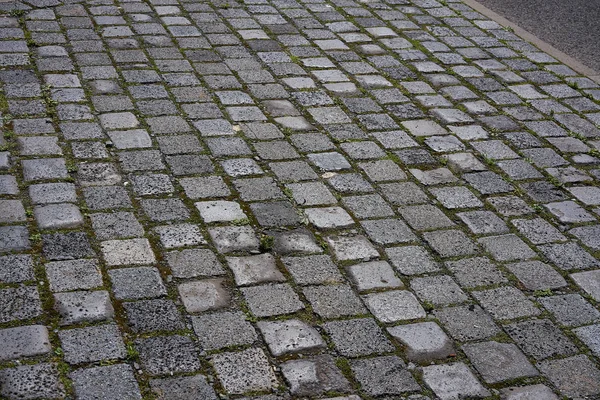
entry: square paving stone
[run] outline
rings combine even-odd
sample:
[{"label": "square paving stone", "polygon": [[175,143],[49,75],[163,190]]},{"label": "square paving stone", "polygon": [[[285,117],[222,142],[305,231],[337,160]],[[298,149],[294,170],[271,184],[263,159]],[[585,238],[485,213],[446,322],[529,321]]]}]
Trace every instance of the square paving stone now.
[{"label": "square paving stone", "polygon": [[20,200],[0,200],[0,223],[9,223],[22,222],[27,220],[25,213],[25,210]]},{"label": "square paving stone", "polygon": [[67,204],[52,204],[41,206],[36,206],[34,209],[34,215],[39,229],[63,229],[74,228],[83,224],[83,216],[76,205],[65,203]]},{"label": "square paving stone", "polygon": [[432,389],[436,396],[442,400],[451,400],[463,398],[484,398],[492,394],[484,387],[481,384],[471,370],[464,363],[453,363],[455,364],[436,365],[423,368],[423,381]]},{"label": "square paving stone", "polygon": [[554,315],[559,324],[566,326],[579,326],[600,321],[600,312],[596,309],[579,294],[568,294],[555,296],[539,298],[538,301],[549,311]]},{"label": "square paving stone", "polygon": [[162,174],[146,174],[142,175],[130,175],[130,177],[135,193],[141,196],[167,194],[174,192],[174,188],[168,175]]},{"label": "square paving stone", "polygon": [[51,346],[47,327],[40,325],[30,325],[10,328],[0,329],[0,339],[2,339],[3,347],[0,353],[0,360],[4,361],[26,357],[42,355],[51,352]]},{"label": "square paving stone", "polygon": [[201,276],[207,276],[222,275],[226,273],[220,262],[212,251],[208,249],[186,249],[179,251],[173,251],[166,253],[166,259],[169,266],[174,277],[179,278],[191,278]]},{"label": "square paving stone", "polygon": [[182,317],[174,302],[170,300],[156,299],[152,300],[146,300],[135,302],[127,302],[122,304],[126,312],[130,327],[136,332],[173,331],[186,328],[185,327]]},{"label": "square paving stone", "polygon": [[8,322],[18,320],[24,320],[33,318],[42,314],[42,307],[39,294],[37,288],[34,286],[22,286],[14,288],[8,288],[0,289],[0,302],[3,306],[0,310],[0,323]]},{"label": "square paving stone", "polygon": [[355,236],[351,237],[341,236],[336,236],[332,237],[328,237],[327,242],[331,247],[337,259],[341,261],[356,260],[360,260],[367,261],[371,259],[379,257],[379,253],[364,236]]},{"label": "square paving stone", "polygon": [[551,262],[559,268],[563,270],[578,269],[587,269],[596,267],[600,267],[600,262],[593,257],[580,246],[577,243],[569,242],[568,243],[550,244],[538,247]]},{"label": "square paving stone", "polygon": [[575,197],[583,203],[587,205],[600,205],[600,188],[592,186],[579,186],[577,187],[572,187],[568,189]]},{"label": "square paving stone", "polygon": [[324,324],[323,328],[330,337],[335,347],[340,354],[350,357],[354,357],[393,352],[395,348],[390,341],[386,338],[381,329],[373,319],[368,318],[360,319],[333,321]]},{"label": "square paving stone", "polygon": [[404,275],[418,275],[424,273],[438,271],[440,267],[429,252],[424,247],[416,246],[405,246],[401,247],[394,247],[385,249],[390,261],[394,268]]},{"label": "square paving stone", "polygon": [[466,295],[449,275],[443,275],[436,276],[413,278],[410,283],[411,288],[422,301],[426,301],[434,304],[435,305],[442,305],[446,306],[452,304],[464,302],[468,299]]},{"label": "square paving stone", "polygon": [[[65,260],[76,259],[94,256],[95,254],[91,247],[86,234],[82,232],[69,232],[67,233],[59,233],[42,235],[43,249],[43,253],[48,260]],[[0,237],[2,237],[2,233],[0,231]]]},{"label": "square paving stone", "polygon": [[26,250],[30,248],[29,232],[27,228],[23,226],[0,226],[0,252],[19,251]]},{"label": "square paving stone", "polygon": [[523,215],[530,214],[535,211],[526,204],[521,198],[514,196],[507,196],[505,197],[491,197],[486,200],[495,208],[497,212],[504,216],[518,216]]},{"label": "square paving stone", "polygon": [[589,225],[570,230],[570,233],[576,237],[585,245],[590,248],[594,250],[600,250],[600,225]]},{"label": "square paving stone", "polygon": [[490,341],[488,342],[465,344],[462,349],[478,371],[482,376],[485,382],[490,383],[495,383],[503,381],[525,377],[535,376],[539,374],[535,367],[529,362],[524,354],[513,344]]},{"label": "square paving stone", "polygon": [[575,329],[573,331],[577,336],[592,352],[595,356],[600,356],[600,324],[596,324]]},{"label": "square paving stone", "polygon": [[168,249],[179,247],[189,246],[201,244],[207,244],[198,226],[191,224],[176,224],[174,225],[159,226],[153,229],[158,235],[162,245]]},{"label": "square paving stone", "polygon": [[342,201],[352,214],[358,218],[370,218],[394,216],[394,213],[392,209],[381,196],[377,194],[367,195],[345,197]]},{"label": "square paving stone", "polygon": [[349,274],[359,291],[364,291],[373,289],[392,288],[402,288],[404,283],[396,276],[390,264],[384,261],[374,261],[376,262],[361,263],[347,267]]},{"label": "square paving stone", "polygon": [[402,171],[398,165],[391,160],[380,160],[376,161],[366,162],[360,164],[360,168],[364,171],[371,180],[375,182],[387,181],[400,180],[406,179],[406,174]]},{"label": "square paving stone", "polygon": [[304,210],[304,212],[309,221],[318,229],[325,229],[346,228],[354,225],[354,221],[350,215],[341,207],[324,207],[320,208],[309,208]]},{"label": "square paving stone", "polygon": [[438,359],[444,359],[455,353],[452,342],[438,325],[433,322],[424,322],[420,323],[404,325],[388,328],[388,332],[397,340],[405,346],[408,359],[419,362],[428,362]]},{"label": "square paving stone", "polygon": [[261,201],[273,199],[280,199],[284,198],[284,194],[279,188],[274,180],[270,178],[252,178],[241,180],[236,180],[234,184],[242,200],[247,201]]},{"label": "square paving stone", "polygon": [[482,244],[486,251],[490,253],[495,260],[500,261],[526,260],[535,257],[536,253],[524,242],[517,236],[513,234],[509,234],[507,235],[486,237],[478,240],[478,242]]},{"label": "square paving stone", "polygon": [[366,309],[350,287],[346,285],[325,285],[321,286],[310,286],[303,289],[303,293],[311,305],[315,313],[324,318],[329,319],[344,316],[363,314],[366,313]]},{"label": "square paving stone", "polygon": [[156,267],[136,267],[134,268],[126,268],[110,270],[108,274],[112,283],[112,287],[114,295],[117,299],[132,299],[153,298],[160,297],[167,294],[166,289],[161,278],[160,273]]},{"label": "square paving stone", "polygon": [[297,284],[304,285],[316,284],[335,283],[343,282],[343,278],[336,265],[332,262],[330,257],[326,255],[311,255],[303,257],[286,257],[282,258],[283,264],[291,275]]},{"label": "square paving stone", "polygon": [[513,191],[513,187],[498,175],[489,171],[465,174],[462,176],[471,186],[482,194],[488,194],[505,193]]},{"label": "square paving stone", "polygon": [[563,242],[567,240],[557,229],[546,221],[540,218],[530,220],[520,219],[513,220],[512,223],[519,231],[519,232],[534,244],[543,244],[553,242]]},{"label": "square paving stone", "polygon": [[436,169],[430,170],[410,169],[411,174],[422,184],[428,186],[445,184],[452,183],[457,181],[457,179],[448,168],[436,168]]},{"label": "square paving stone", "polygon": [[18,194],[19,191],[17,182],[15,177],[10,175],[0,175],[0,194],[5,195],[11,195]]},{"label": "square paving stone", "polygon": [[467,188],[463,187],[444,187],[442,188],[436,188],[430,189],[431,192],[444,207],[450,209],[483,207],[483,203]]},{"label": "square paving stone", "polygon": [[227,257],[227,262],[229,267],[233,272],[235,281],[237,286],[243,286],[257,284],[267,282],[284,282],[285,278],[281,272],[277,269],[275,258],[271,254],[265,253],[265,254],[241,257]]},{"label": "square paving stone", "polygon": [[[243,158],[237,159],[231,159],[223,160],[221,164],[225,173],[230,176],[236,177],[240,176],[255,175],[259,175],[263,174],[263,171],[259,165],[253,159]],[[277,174],[273,168],[272,166],[273,171]]]},{"label": "square paving stone", "polygon": [[443,257],[454,257],[474,254],[477,250],[477,248],[473,242],[461,231],[455,230],[447,230],[441,231],[427,232],[423,234],[423,237],[436,252]]},{"label": "square paving stone", "polygon": [[469,341],[486,339],[494,336],[501,332],[500,330],[489,315],[481,307],[474,305],[461,306],[446,308],[439,310],[435,310],[434,314],[440,321],[453,338],[460,341]]},{"label": "square paving stone", "polygon": [[406,367],[405,363],[398,356],[386,356],[367,359],[357,360],[351,362],[351,367],[362,389],[367,393],[373,396],[392,395],[398,395],[407,392],[418,391],[422,389],[412,376]]},{"label": "square paving stone", "polygon": [[125,346],[121,337],[121,333],[116,325],[112,324],[108,325],[94,326],[76,329],[63,330],[58,333],[64,354],[65,361],[71,364],[75,364],[105,360],[124,358],[127,354]]},{"label": "square paving stone", "polygon": [[266,233],[274,237],[273,251],[281,255],[296,254],[306,254],[323,253],[323,248],[317,243],[313,234],[305,228],[298,228],[293,230],[281,231],[271,231]]},{"label": "square paving stone", "polygon": [[577,349],[571,341],[549,320],[536,320],[534,319],[505,326],[505,329],[508,333],[524,352],[537,360],[545,359],[550,357],[559,356],[569,356],[576,353]]},{"label": "square paving stone", "polygon": [[24,160],[21,162],[23,170],[24,179],[27,181],[47,180],[54,179],[63,179],[68,177],[68,173],[66,167],[64,158],[46,158],[44,159]]},{"label": "square paving stone", "polygon": [[570,275],[571,279],[583,290],[592,297],[595,301],[600,302],[600,269],[596,270],[574,273]]},{"label": "square paving stone", "polygon": [[60,325],[71,325],[86,322],[94,322],[107,320],[114,318],[114,310],[107,291],[102,290],[100,291],[80,291],[64,293],[58,293],[54,295],[54,308],[61,315]]},{"label": "square paving stone", "polygon": [[195,205],[204,221],[207,223],[241,220],[247,217],[237,202],[229,201],[208,201],[206,202],[197,202]]},{"label": "square paving stone", "polygon": [[119,113],[111,113],[101,114],[99,117],[101,126],[108,130],[136,128],[139,124],[139,122],[135,116],[135,115],[129,112],[123,112]]},{"label": "square paving stone", "polygon": [[336,366],[333,357],[326,355],[316,357],[287,361],[281,365],[282,373],[286,380],[289,384],[291,393],[297,396],[316,396],[326,393],[348,393],[351,389],[351,385]]},{"label": "square paving stone", "polygon": [[138,339],[134,342],[135,348],[139,351],[140,362],[144,370],[151,375],[158,375],[198,371],[201,367],[197,348],[193,341],[188,337],[179,335],[171,336],[160,336],[143,339]]},{"label": "square paving stone", "polygon": [[157,400],[192,400],[200,398],[207,400],[217,400],[217,396],[213,388],[207,381],[205,376],[198,374],[199,375],[155,379],[151,380],[150,384],[153,394],[155,394]]},{"label": "square paving stone", "polygon": [[92,187],[84,188],[83,192],[86,204],[90,209],[95,210],[108,209],[112,210],[118,208],[129,208],[132,206],[127,192],[124,188],[116,186],[105,186],[103,187]]},{"label": "square paving stone", "polygon": [[533,385],[519,387],[510,387],[505,389],[501,389],[501,393],[503,397],[507,400],[516,400],[524,398],[542,399],[549,400],[558,400],[559,398],[553,392],[550,388],[546,386],[541,384]]},{"label": "square paving stone", "polygon": [[290,202],[286,201],[278,201],[280,202],[258,203],[251,204],[250,207],[259,224],[266,227],[275,227],[279,228],[281,227],[298,225],[300,221],[297,213]]},{"label": "square paving stone", "polygon": [[450,227],[456,225],[438,208],[431,205],[418,205],[416,206],[403,207],[398,210],[402,216],[414,230],[429,230]]},{"label": "square paving stone", "polygon": [[184,220],[188,219],[190,217],[190,213],[182,201],[178,199],[145,199],[141,201],[143,210],[150,219],[154,221],[161,221]]},{"label": "square paving stone", "polygon": [[278,357],[290,353],[309,353],[326,347],[325,343],[319,334],[316,329],[297,319],[270,322],[268,321],[260,321],[257,325],[263,336],[273,356]]},{"label": "square paving stone", "polygon": [[230,294],[225,285],[224,279],[208,279],[206,280],[187,282],[183,283],[178,286],[178,291],[186,311],[190,313],[196,313],[214,309],[224,308],[228,306],[230,302]]},{"label": "square paving stone", "polygon": [[195,199],[217,197],[223,197],[231,195],[229,189],[221,177],[213,176],[204,177],[183,178],[178,181],[182,186],[188,198]]},{"label": "square paving stone", "polygon": [[137,220],[134,214],[130,212],[114,212],[116,213],[91,214],[90,217],[97,239],[101,240],[114,239],[118,239],[143,236],[144,230],[142,226]]},{"label": "square paving stone", "polygon": [[571,398],[592,398],[600,394],[600,370],[584,355],[578,355],[573,357],[556,360],[539,362],[538,367],[540,370],[554,385],[562,395]]},{"label": "square paving stone", "polygon": [[209,230],[209,233],[217,249],[220,253],[230,253],[238,251],[254,251],[259,249],[260,243],[253,229],[248,226],[227,226],[225,227],[217,227]]},{"label": "square paving stone", "polygon": [[468,212],[458,213],[457,215],[469,228],[474,234],[481,234],[504,233],[508,233],[508,228],[504,222],[492,212],[486,211],[472,211]]},{"label": "square paving stone", "polygon": [[218,378],[227,392],[234,394],[242,394],[247,392],[268,391],[274,389],[277,385],[277,380],[275,375],[263,350],[256,348],[250,348],[240,352],[221,353],[214,356],[211,363],[217,374]]},{"label": "square paving stone", "polygon": [[505,267],[512,272],[527,289],[532,290],[540,290],[555,289],[567,286],[567,283],[564,279],[558,272],[548,265],[539,261],[531,261],[525,262],[509,264]]},{"label": "square paving stone", "polygon": [[326,205],[338,203],[336,199],[322,182],[308,182],[306,183],[296,183],[287,185],[287,189],[291,190],[294,201],[299,205],[303,206]]},{"label": "square paving stone", "polygon": [[403,182],[401,183],[389,183],[380,185],[384,195],[389,201],[396,205],[405,205],[420,204],[429,202],[429,199],[425,193],[415,184],[411,182]]},{"label": "square paving stone", "polygon": [[336,171],[348,169],[352,168],[344,156],[336,152],[329,152],[325,153],[313,153],[307,155],[308,159],[313,163],[320,169],[324,171]]},{"label": "square paving stone", "polygon": [[0,282],[5,283],[18,283],[35,279],[34,278],[34,263],[31,255],[8,255],[4,256],[0,256]]},{"label": "square paving stone", "polygon": [[106,262],[108,266],[132,265],[147,264],[155,263],[155,257],[149,242],[146,238],[140,238],[139,239],[117,240],[110,240],[101,243],[101,249]]},{"label": "square paving stone", "polygon": [[592,215],[585,211],[583,207],[572,201],[566,201],[560,202],[546,204],[545,207],[563,223],[578,223],[591,222],[596,220]]},{"label": "square paving stone", "polygon": [[507,280],[493,263],[487,257],[476,257],[455,261],[451,261],[446,263],[447,268],[453,273],[459,283],[463,286],[469,288],[484,286],[489,286],[507,282]]},{"label": "square paving stone", "polygon": [[140,129],[134,129],[136,130],[118,131],[112,131],[107,133],[116,148],[121,150],[128,149],[141,148],[145,148],[152,147],[152,141],[149,135],[146,130]]},{"label": "square paving stone", "polygon": [[266,285],[242,288],[241,291],[251,312],[258,317],[265,317],[277,315],[281,315],[293,313],[304,308],[304,305],[299,298],[290,285],[286,284],[272,284]]},{"label": "square paving stone", "polygon": [[214,350],[228,347],[245,345],[254,343],[258,337],[254,328],[247,320],[246,315],[238,310],[234,312],[219,312],[210,314],[206,314],[196,317],[192,317],[192,323],[195,332],[203,349],[208,350]]},{"label": "square paving stone", "polygon": [[387,291],[384,292],[368,294],[363,296],[365,302],[368,308],[379,321],[387,323],[423,318],[427,315],[413,294],[407,291]]},{"label": "square paving stone", "polygon": [[540,314],[540,310],[517,288],[504,286],[498,288],[482,291],[472,292],[472,295],[478,300],[485,310],[489,312],[494,318],[502,320],[507,319],[513,319],[528,316],[535,316]]},{"label": "square paving stone", "polygon": [[0,372],[0,395],[7,399],[39,399],[43,398],[47,399],[64,398],[65,394],[65,389],[60,379],[58,371],[55,365],[47,363],[32,365],[24,365],[5,369]]},{"label": "square paving stone", "polygon": [[67,260],[69,261],[48,262],[45,267],[50,286],[50,290],[54,292],[60,292],[78,289],[90,289],[104,285],[98,264],[95,260]]}]

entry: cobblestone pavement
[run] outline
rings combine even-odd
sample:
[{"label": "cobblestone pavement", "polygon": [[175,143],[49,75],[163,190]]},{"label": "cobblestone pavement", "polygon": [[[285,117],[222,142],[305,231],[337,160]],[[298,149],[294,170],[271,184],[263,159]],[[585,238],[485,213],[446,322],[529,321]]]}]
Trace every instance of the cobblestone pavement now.
[{"label": "cobblestone pavement", "polygon": [[386,0],[111,1],[101,0],[64,4],[54,0],[0,3],[0,70],[3,136],[0,140],[0,395],[7,399],[317,399],[519,399],[600,398],[600,223],[600,87],[458,1]]}]

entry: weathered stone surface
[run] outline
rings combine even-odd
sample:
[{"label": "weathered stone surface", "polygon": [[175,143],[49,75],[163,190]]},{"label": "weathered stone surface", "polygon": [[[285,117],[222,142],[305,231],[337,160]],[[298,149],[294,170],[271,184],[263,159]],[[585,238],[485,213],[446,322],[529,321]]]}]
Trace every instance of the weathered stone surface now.
[{"label": "weathered stone surface", "polygon": [[208,279],[210,280],[196,281],[180,284],[178,290],[182,301],[187,311],[193,313],[202,312],[208,310],[222,308],[228,306],[230,299],[230,295],[227,290],[222,279]]},{"label": "weathered stone surface", "polygon": [[462,347],[467,356],[487,383],[494,383],[512,379],[530,376],[535,376],[539,374],[535,367],[531,365],[525,356],[515,345],[491,341],[481,343],[467,344]]},{"label": "weathered stone surface", "polygon": [[335,365],[333,358],[329,356],[319,356],[317,357],[288,361],[281,365],[281,369],[284,376],[290,387],[290,391],[297,396],[316,396],[324,393],[331,392],[342,393],[350,391],[351,387],[350,384]]},{"label": "weathered stone surface", "polygon": [[455,352],[451,342],[442,329],[436,324],[432,322],[419,323],[404,325],[388,328],[388,332],[405,346],[407,357],[412,360],[420,362],[427,362],[437,359],[443,359],[449,356]]},{"label": "weathered stone surface", "polygon": [[39,364],[19,366],[12,368],[8,368],[0,371],[0,394],[7,399],[17,399],[62,398],[65,394],[65,389],[59,377],[58,371],[55,365],[44,363]]},{"label": "weathered stone surface", "polygon": [[251,348],[240,352],[221,353],[212,358],[212,364],[216,371],[218,377],[226,391],[233,394],[242,394],[246,392],[259,391],[267,391],[272,389],[277,385],[277,380],[270,365],[264,353],[261,349]]},{"label": "weathered stone surface", "polygon": [[319,334],[314,328],[299,320],[294,319],[278,322],[276,321],[272,322],[262,321],[257,324],[271,352],[275,356],[280,356],[289,353],[302,353],[314,351],[325,347],[325,343]]},{"label": "weathered stone surface", "polygon": [[489,391],[483,387],[476,377],[464,363],[454,363],[456,364],[438,365],[423,368],[423,378],[426,383],[441,400],[450,400],[459,399],[462,397],[484,398],[491,395]]},{"label": "weathered stone surface", "polygon": [[0,337],[4,344],[0,353],[0,359],[5,360],[10,360],[25,357],[45,354],[51,352],[51,347],[47,328],[40,325],[31,325],[21,327],[7,328],[0,330]]}]

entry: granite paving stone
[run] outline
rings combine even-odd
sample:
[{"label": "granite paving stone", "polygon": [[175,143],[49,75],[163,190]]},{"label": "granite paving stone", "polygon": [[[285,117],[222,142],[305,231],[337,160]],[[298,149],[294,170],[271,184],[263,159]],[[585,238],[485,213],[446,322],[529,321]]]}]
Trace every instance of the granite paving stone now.
[{"label": "granite paving stone", "polygon": [[59,336],[62,348],[65,353],[65,361],[71,364],[76,364],[103,360],[118,359],[124,358],[126,354],[126,349],[121,337],[120,331],[115,324],[105,325],[59,331]]},{"label": "granite paving stone", "polygon": [[240,1],[71,2],[63,0],[16,0],[0,4],[0,194],[0,334],[8,345],[0,355],[0,398],[63,398],[105,400],[228,398],[278,400],[293,398],[359,399],[564,398],[599,397],[596,366],[600,260],[600,168],[600,88],[595,82],[461,1],[414,0],[286,2]]},{"label": "granite paving stone", "polygon": [[56,365],[48,363],[39,363],[41,364],[19,366],[5,369],[0,372],[1,393],[5,398],[10,399],[60,398],[65,396],[65,389],[63,384],[60,379]]},{"label": "granite paving stone", "polygon": [[351,386],[348,380],[343,376],[341,371],[336,366],[334,360],[331,356],[319,356],[315,357],[288,361],[281,365],[282,372],[286,380],[290,385],[290,390],[292,394],[299,396],[315,396],[326,392],[345,393],[351,391]]}]

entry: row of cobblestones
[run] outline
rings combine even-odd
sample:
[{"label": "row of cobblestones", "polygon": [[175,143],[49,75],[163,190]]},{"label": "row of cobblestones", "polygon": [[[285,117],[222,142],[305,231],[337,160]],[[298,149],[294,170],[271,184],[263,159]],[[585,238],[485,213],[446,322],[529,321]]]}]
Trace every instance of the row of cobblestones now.
[{"label": "row of cobblestones", "polygon": [[9,399],[289,399],[457,399],[461,398],[546,399],[600,397],[600,187],[600,87],[458,0],[340,0],[86,1],[32,0],[0,3],[0,66],[2,134],[0,142],[0,396]]}]

